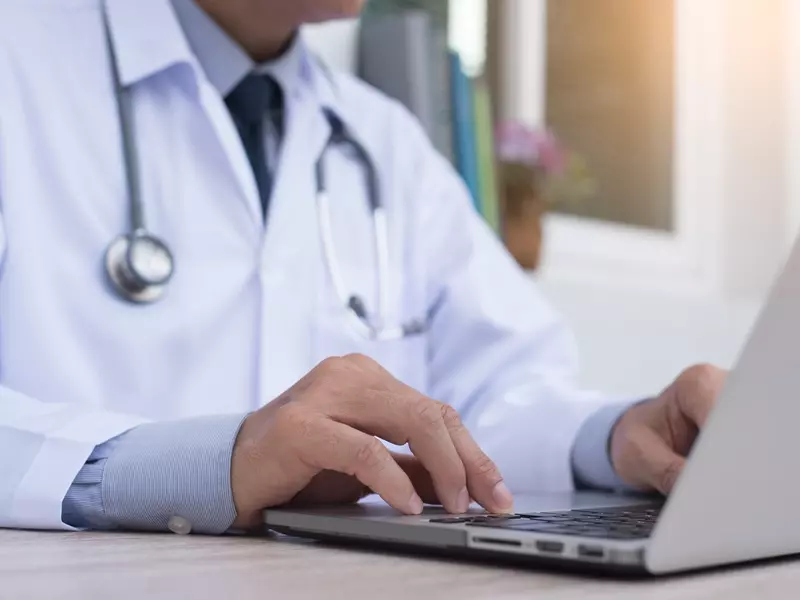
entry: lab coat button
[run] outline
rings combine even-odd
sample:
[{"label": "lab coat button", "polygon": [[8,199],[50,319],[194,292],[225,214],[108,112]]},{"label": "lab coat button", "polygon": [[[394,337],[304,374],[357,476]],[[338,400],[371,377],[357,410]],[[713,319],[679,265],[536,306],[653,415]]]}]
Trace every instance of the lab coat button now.
[{"label": "lab coat button", "polygon": [[168,524],[168,528],[174,533],[182,535],[187,535],[191,533],[192,527],[191,523],[186,519],[182,517],[178,516],[174,516],[169,519]]}]

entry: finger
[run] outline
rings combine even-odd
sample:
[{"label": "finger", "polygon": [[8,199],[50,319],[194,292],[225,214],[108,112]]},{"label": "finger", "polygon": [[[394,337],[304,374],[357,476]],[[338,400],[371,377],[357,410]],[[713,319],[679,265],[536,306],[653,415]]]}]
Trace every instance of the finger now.
[{"label": "finger", "polygon": [[431,476],[436,494],[448,511],[458,513],[466,511],[469,505],[469,493],[467,489],[465,469],[442,420],[442,404],[425,397],[397,380],[372,359],[359,355],[351,355],[343,358],[329,361],[324,365],[321,380],[329,383],[320,389],[318,408],[332,419],[399,445],[409,444],[412,451],[421,461]]},{"label": "finger", "polygon": [[470,498],[465,467],[457,451],[444,421],[444,415],[450,407],[420,396],[411,410],[412,422],[408,443],[410,449],[430,475],[436,495],[448,512],[459,514],[467,512],[469,508]]},{"label": "finger", "polygon": [[637,451],[639,462],[633,469],[636,479],[665,495],[670,493],[685,465],[686,459],[676,453],[667,445],[666,441],[653,430],[646,427],[641,427],[632,432],[630,442]]},{"label": "finger", "polygon": [[313,424],[314,432],[301,457],[303,461],[320,470],[332,470],[353,476],[376,493],[395,509],[408,514],[421,514],[423,504],[408,477],[395,461],[384,445],[374,437],[341,424],[320,417]]},{"label": "finger", "polygon": [[704,427],[708,417],[724,384],[726,376],[723,370],[710,366],[697,366],[686,371],[679,380],[677,393],[680,410],[696,425],[700,428]]},{"label": "finger", "polygon": [[396,445],[409,444],[410,449],[430,474],[436,496],[448,512],[459,514],[467,511],[470,501],[465,468],[444,421],[444,415],[450,408],[443,404],[432,400],[388,377],[383,379],[379,388],[355,391],[346,398],[323,407],[324,412],[332,419],[371,435],[376,435]]},{"label": "finger", "polygon": [[409,478],[417,493],[426,504],[442,505],[436,492],[431,475],[424,466],[419,459],[414,456],[394,453],[392,453],[393,458]]},{"label": "finger", "polygon": [[321,504],[332,505],[339,505],[356,503],[366,495],[372,494],[372,490],[369,489],[355,477],[335,471],[325,470],[317,474],[306,487],[291,499],[290,505],[296,507],[304,507],[317,506]]},{"label": "finger", "polygon": [[492,513],[509,513],[513,511],[513,496],[503,481],[503,477],[494,462],[484,453],[463,424],[456,411],[445,413],[445,422],[457,451],[463,462],[467,475],[468,488],[471,496],[488,511]]}]

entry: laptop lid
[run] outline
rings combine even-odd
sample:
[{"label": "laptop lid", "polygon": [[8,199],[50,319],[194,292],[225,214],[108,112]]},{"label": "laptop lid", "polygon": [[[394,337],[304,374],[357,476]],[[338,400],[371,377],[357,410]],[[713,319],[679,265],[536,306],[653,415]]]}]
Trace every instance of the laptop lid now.
[{"label": "laptop lid", "polygon": [[797,242],[730,376],[653,533],[646,557],[647,568],[655,574],[800,553],[800,425],[800,246]]}]

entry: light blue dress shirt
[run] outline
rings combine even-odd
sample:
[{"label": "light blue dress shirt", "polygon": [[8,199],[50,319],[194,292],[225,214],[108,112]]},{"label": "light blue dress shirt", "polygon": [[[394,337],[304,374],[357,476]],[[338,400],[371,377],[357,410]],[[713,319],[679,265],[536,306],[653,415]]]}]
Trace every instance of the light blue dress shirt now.
[{"label": "light blue dress shirt", "polygon": [[[167,531],[171,517],[183,517],[194,533],[219,534],[228,531],[236,516],[230,481],[232,451],[244,415],[225,415],[142,425],[96,448],[68,491],[62,505],[64,522],[77,528]],[[192,49],[210,81],[223,97],[252,71],[269,73],[286,91],[287,79],[302,76],[303,50],[299,37],[281,58],[266,65],[255,65],[245,52],[191,0],[171,0]],[[621,489],[625,487],[613,470],[608,450],[610,435],[617,421],[631,405],[611,405],[590,417],[580,431],[572,452],[573,470],[577,486],[598,489]],[[268,124],[266,140],[268,161],[275,166],[278,158],[278,139]]]}]

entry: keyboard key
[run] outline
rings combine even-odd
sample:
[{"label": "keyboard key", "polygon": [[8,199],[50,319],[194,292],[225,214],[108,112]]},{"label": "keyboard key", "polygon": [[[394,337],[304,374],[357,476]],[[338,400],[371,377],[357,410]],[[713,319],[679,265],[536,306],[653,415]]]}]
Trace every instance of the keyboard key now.
[{"label": "keyboard key", "polygon": [[453,524],[476,523],[496,522],[522,519],[522,517],[518,515],[480,515],[476,516],[463,516],[445,517],[429,519],[429,522],[440,524]]},{"label": "keyboard key", "polygon": [[521,517],[514,515],[487,515],[485,516],[481,516],[475,517],[469,520],[470,523],[491,523],[504,522],[508,521],[521,519]]},{"label": "keyboard key", "polygon": [[530,513],[520,513],[513,519],[489,516],[475,517],[464,524],[473,526],[506,529],[520,531],[611,539],[643,539],[649,536],[657,520],[659,509],[650,507],[643,507],[639,509],[627,507],[617,508],[613,507],[608,509],[584,509],[564,512]]}]

